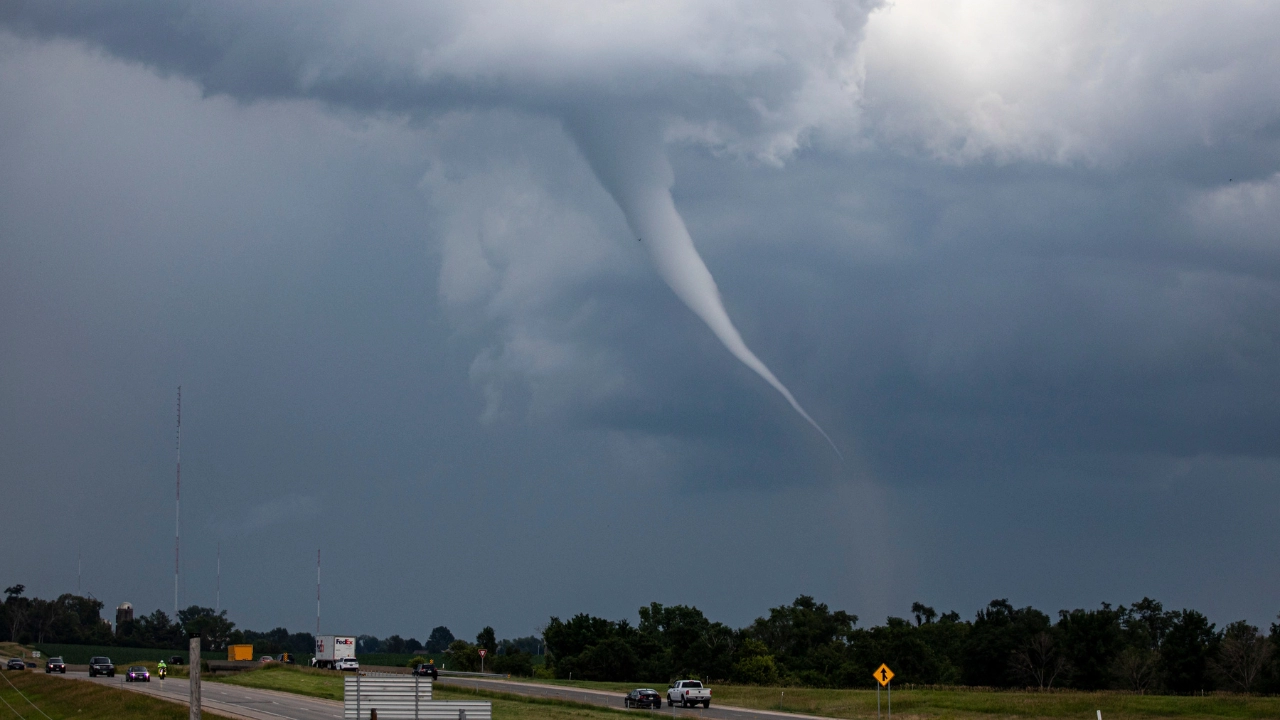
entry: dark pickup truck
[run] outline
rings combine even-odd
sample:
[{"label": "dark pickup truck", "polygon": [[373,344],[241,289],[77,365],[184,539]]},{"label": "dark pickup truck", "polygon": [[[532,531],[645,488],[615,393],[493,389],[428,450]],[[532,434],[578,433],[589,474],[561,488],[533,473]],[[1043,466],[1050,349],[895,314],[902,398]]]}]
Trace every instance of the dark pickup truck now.
[{"label": "dark pickup truck", "polygon": [[104,675],[111,677],[115,677],[115,667],[110,658],[100,656],[96,656],[91,658],[89,665],[89,676],[94,677],[98,675]]}]

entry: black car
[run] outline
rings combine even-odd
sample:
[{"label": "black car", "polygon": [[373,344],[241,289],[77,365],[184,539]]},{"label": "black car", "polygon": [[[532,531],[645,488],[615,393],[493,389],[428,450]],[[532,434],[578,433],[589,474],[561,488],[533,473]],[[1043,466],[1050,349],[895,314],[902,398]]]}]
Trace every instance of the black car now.
[{"label": "black car", "polygon": [[167,665],[181,665],[185,664],[185,659],[179,655],[175,655],[170,657],[167,661]]},{"label": "black car", "polygon": [[111,677],[115,677],[115,666],[108,657],[96,656],[91,658],[89,665],[89,676],[94,677],[98,675],[104,675]]},{"label": "black car", "polygon": [[624,699],[624,707],[631,708],[648,708],[659,709],[663,706],[661,697],[657,691],[652,689],[637,689],[630,692]]},{"label": "black car", "polygon": [[146,667],[140,666],[130,666],[127,671],[126,676],[126,682],[150,682],[150,674]]},{"label": "black car", "polygon": [[420,663],[415,665],[412,672],[413,675],[421,677],[429,677],[433,680],[438,679],[438,671],[433,661],[426,663]]},{"label": "black car", "polygon": [[66,674],[66,666],[62,657],[54,657],[47,660],[45,666],[45,672],[50,673],[57,672],[62,674]]},{"label": "black car", "polygon": [[26,663],[21,659],[17,658],[10,658],[6,665],[6,669],[11,670],[26,670]]}]

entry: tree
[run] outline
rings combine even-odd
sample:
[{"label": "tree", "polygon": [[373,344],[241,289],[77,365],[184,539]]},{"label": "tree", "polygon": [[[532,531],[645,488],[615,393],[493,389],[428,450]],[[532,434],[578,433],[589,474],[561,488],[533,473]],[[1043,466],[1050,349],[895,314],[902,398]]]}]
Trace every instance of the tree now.
[{"label": "tree", "polygon": [[1184,610],[1171,613],[1169,627],[1161,644],[1161,671],[1170,690],[1179,693],[1188,693],[1213,689],[1212,679],[1209,672],[1211,659],[1215,653],[1219,637],[1214,628],[1204,615],[1194,610]]},{"label": "tree", "polygon": [[1016,609],[1005,599],[992,600],[984,610],[979,611],[968,633],[963,652],[963,681],[969,685],[1003,687],[1011,686],[1017,679],[1016,674],[1011,674],[1011,659],[1016,651],[1029,645],[1033,637],[1039,633],[1048,631],[1051,626],[1047,615],[1031,607]]},{"label": "tree", "polygon": [[495,654],[497,649],[497,642],[494,630],[491,626],[485,626],[476,637],[476,646],[483,649],[490,655]]},{"label": "tree", "polygon": [[447,667],[452,670],[474,672],[480,669],[479,647],[462,640],[455,640],[449,646],[445,652],[448,656]]},{"label": "tree", "polygon": [[230,635],[235,626],[226,616],[226,611],[216,612],[211,608],[193,605],[178,612],[178,621],[184,631],[189,637],[198,634],[201,638],[201,650],[225,650]]},{"label": "tree", "polygon": [[446,652],[455,639],[453,635],[446,626],[437,626],[432,630],[428,639],[424,647],[425,651],[433,654]]},{"label": "tree", "polygon": [[932,607],[926,606],[919,602],[913,602],[911,611],[914,616],[917,626],[934,622],[938,615]]},{"label": "tree", "polygon": [[1024,646],[1013,653],[1010,670],[1017,676],[1033,683],[1041,690],[1051,689],[1056,678],[1067,668],[1068,664],[1056,645],[1050,631],[1041,631],[1032,637]]},{"label": "tree", "polygon": [[382,641],[375,636],[371,635],[359,635],[356,640],[358,652],[371,653],[382,652]]},{"label": "tree", "polygon": [[1098,610],[1084,610],[1060,611],[1057,627],[1057,636],[1062,656],[1070,669],[1069,683],[1073,687],[1086,690],[1101,690],[1110,686],[1113,675],[1113,665],[1124,645],[1120,611],[1112,609],[1109,604],[1105,603]]},{"label": "tree", "polygon": [[1242,692],[1250,692],[1268,666],[1272,653],[1272,648],[1266,637],[1262,636],[1258,628],[1243,621],[1238,621],[1229,625],[1224,631],[1218,655],[1213,665],[1221,677],[1226,680],[1227,684]]},{"label": "tree", "polygon": [[401,654],[406,652],[406,641],[400,636],[396,634],[385,639],[382,643],[382,652],[394,654]]},{"label": "tree", "polygon": [[5,613],[9,632],[9,640],[15,642],[23,642],[19,632],[24,630],[30,608],[31,602],[28,598],[22,597],[25,591],[25,586],[20,583],[5,589],[6,598],[4,604]]},{"label": "tree", "polygon": [[1123,688],[1144,694],[1152,688],[1158,676],[1158,672],[1160,656],[1156,650],[1139,646],[1131,646],[1123,649],[1119,654],[1113,664],[1113,673]]},{"label": "tree", "polygon": [[732,667],[731,678],[736,683],[754,685],[774,685],[778,683],[779,677],[774,659],[763,642],[748,637],[740,645],[737,660]]}]

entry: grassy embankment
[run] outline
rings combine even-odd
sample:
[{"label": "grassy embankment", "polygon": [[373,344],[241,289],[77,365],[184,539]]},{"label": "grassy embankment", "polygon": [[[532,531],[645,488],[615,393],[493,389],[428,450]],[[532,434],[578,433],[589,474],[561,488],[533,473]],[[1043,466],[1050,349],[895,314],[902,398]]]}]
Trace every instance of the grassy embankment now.
[{"label": "grassy embankment", "polygon": [[[1105,720],[1216,719],[1280,719],[1280,698],[1230,695],[1213,695],[1205,697],[1143,696],[1114,692],[1024,692],[959,689],[901,689],[894,693],[894,712],[905,718],[975,720],[1053,718],[1094,718],[1100,709]],[[852,720],[876,717],[876,692],[868,690],[831,690],[804,688],[771,688],[717,685],[713,689],[716,704],[793,712]],[[571,717],[582,718],[619,712],[559,701],[526,699],[503,693],[473,692],[436,684],[435,694],[438,699],[461,699],[481,697],[494,701],[495,720],[548,720]],[[216,679],[220,682],[299,693],[337,700],[342,698],[342,678],[335,672],[276,667]],[[622,693],[635,684],[553,681],[557,685],[569,685]]]},{"label": "grassy embankment", "polygon": [[[0,686],[0,720],[15,720],[20,717],[30,718],[43,716],[33,708],[32,703],[53,720],[75,719],[80,720],[185,720],[190,713],[187,707],[126,690],[66,678],[46,676],[42,670],[24,672],[4,671]],[[206,710],[202,715],[207,718],[226,718],[221,715]]]}]

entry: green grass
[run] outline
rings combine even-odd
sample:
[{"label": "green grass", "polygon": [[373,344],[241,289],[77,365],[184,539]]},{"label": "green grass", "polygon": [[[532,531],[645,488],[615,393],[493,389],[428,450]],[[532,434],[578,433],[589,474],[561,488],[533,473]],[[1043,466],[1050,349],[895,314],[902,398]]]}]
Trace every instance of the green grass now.
[{"label": "green grass", "polygon": [[[988,691],[957,688],[902,689],[894,692],[894,713],[908,719],[949,720],[981,720],[1071,718],[1094,718],[1100,709],[1105,720],[1243,719],[1256,720],[1280,718],[1280,698],[1221,694],[1202,697],[1135,695],[1129,693],[1058,691],[1050,692]],[[783,711],[851,720],[862,720],[877,717],[875,690],[838,690],[717,685],[713,687],[713,704]],[[557,700],[522,698],[513,694],[470,690],[437,684],[434,688],[437,699],[488,698],[494,702],[495,720],[548,720],[566,717],[586,717],[579,713],[612,713],[616,711]],[[342,676],[334,672],[299,668],[271,667],[213,679],[218,682],[290,692],[337,700],[342,699]],[[622,693],[644,683],[621,683],[550,681],[555,685],[574,686]]]},{"label": "green grass", "polygon": [[[0,678],[0,720],[15,720],[19,717],[32,718],[44,718],[22,696],[26,696],[34,705],[54,720],[74,719],[79,720],[183,720],[190,715],[187,707],[129,691],[77,680],[47,676],[41,671],[3,672],[12,685]],[[204,710],[203,716],[207,718],[226,718],[221,715]]]},{"label": "green grass", "polygon": [[343,675],[336,671],[315,669],[307,667],[273,665],[227,675],[205,676],[208,681],[253,688],[275,690],[339,701],[343,699]]}]

